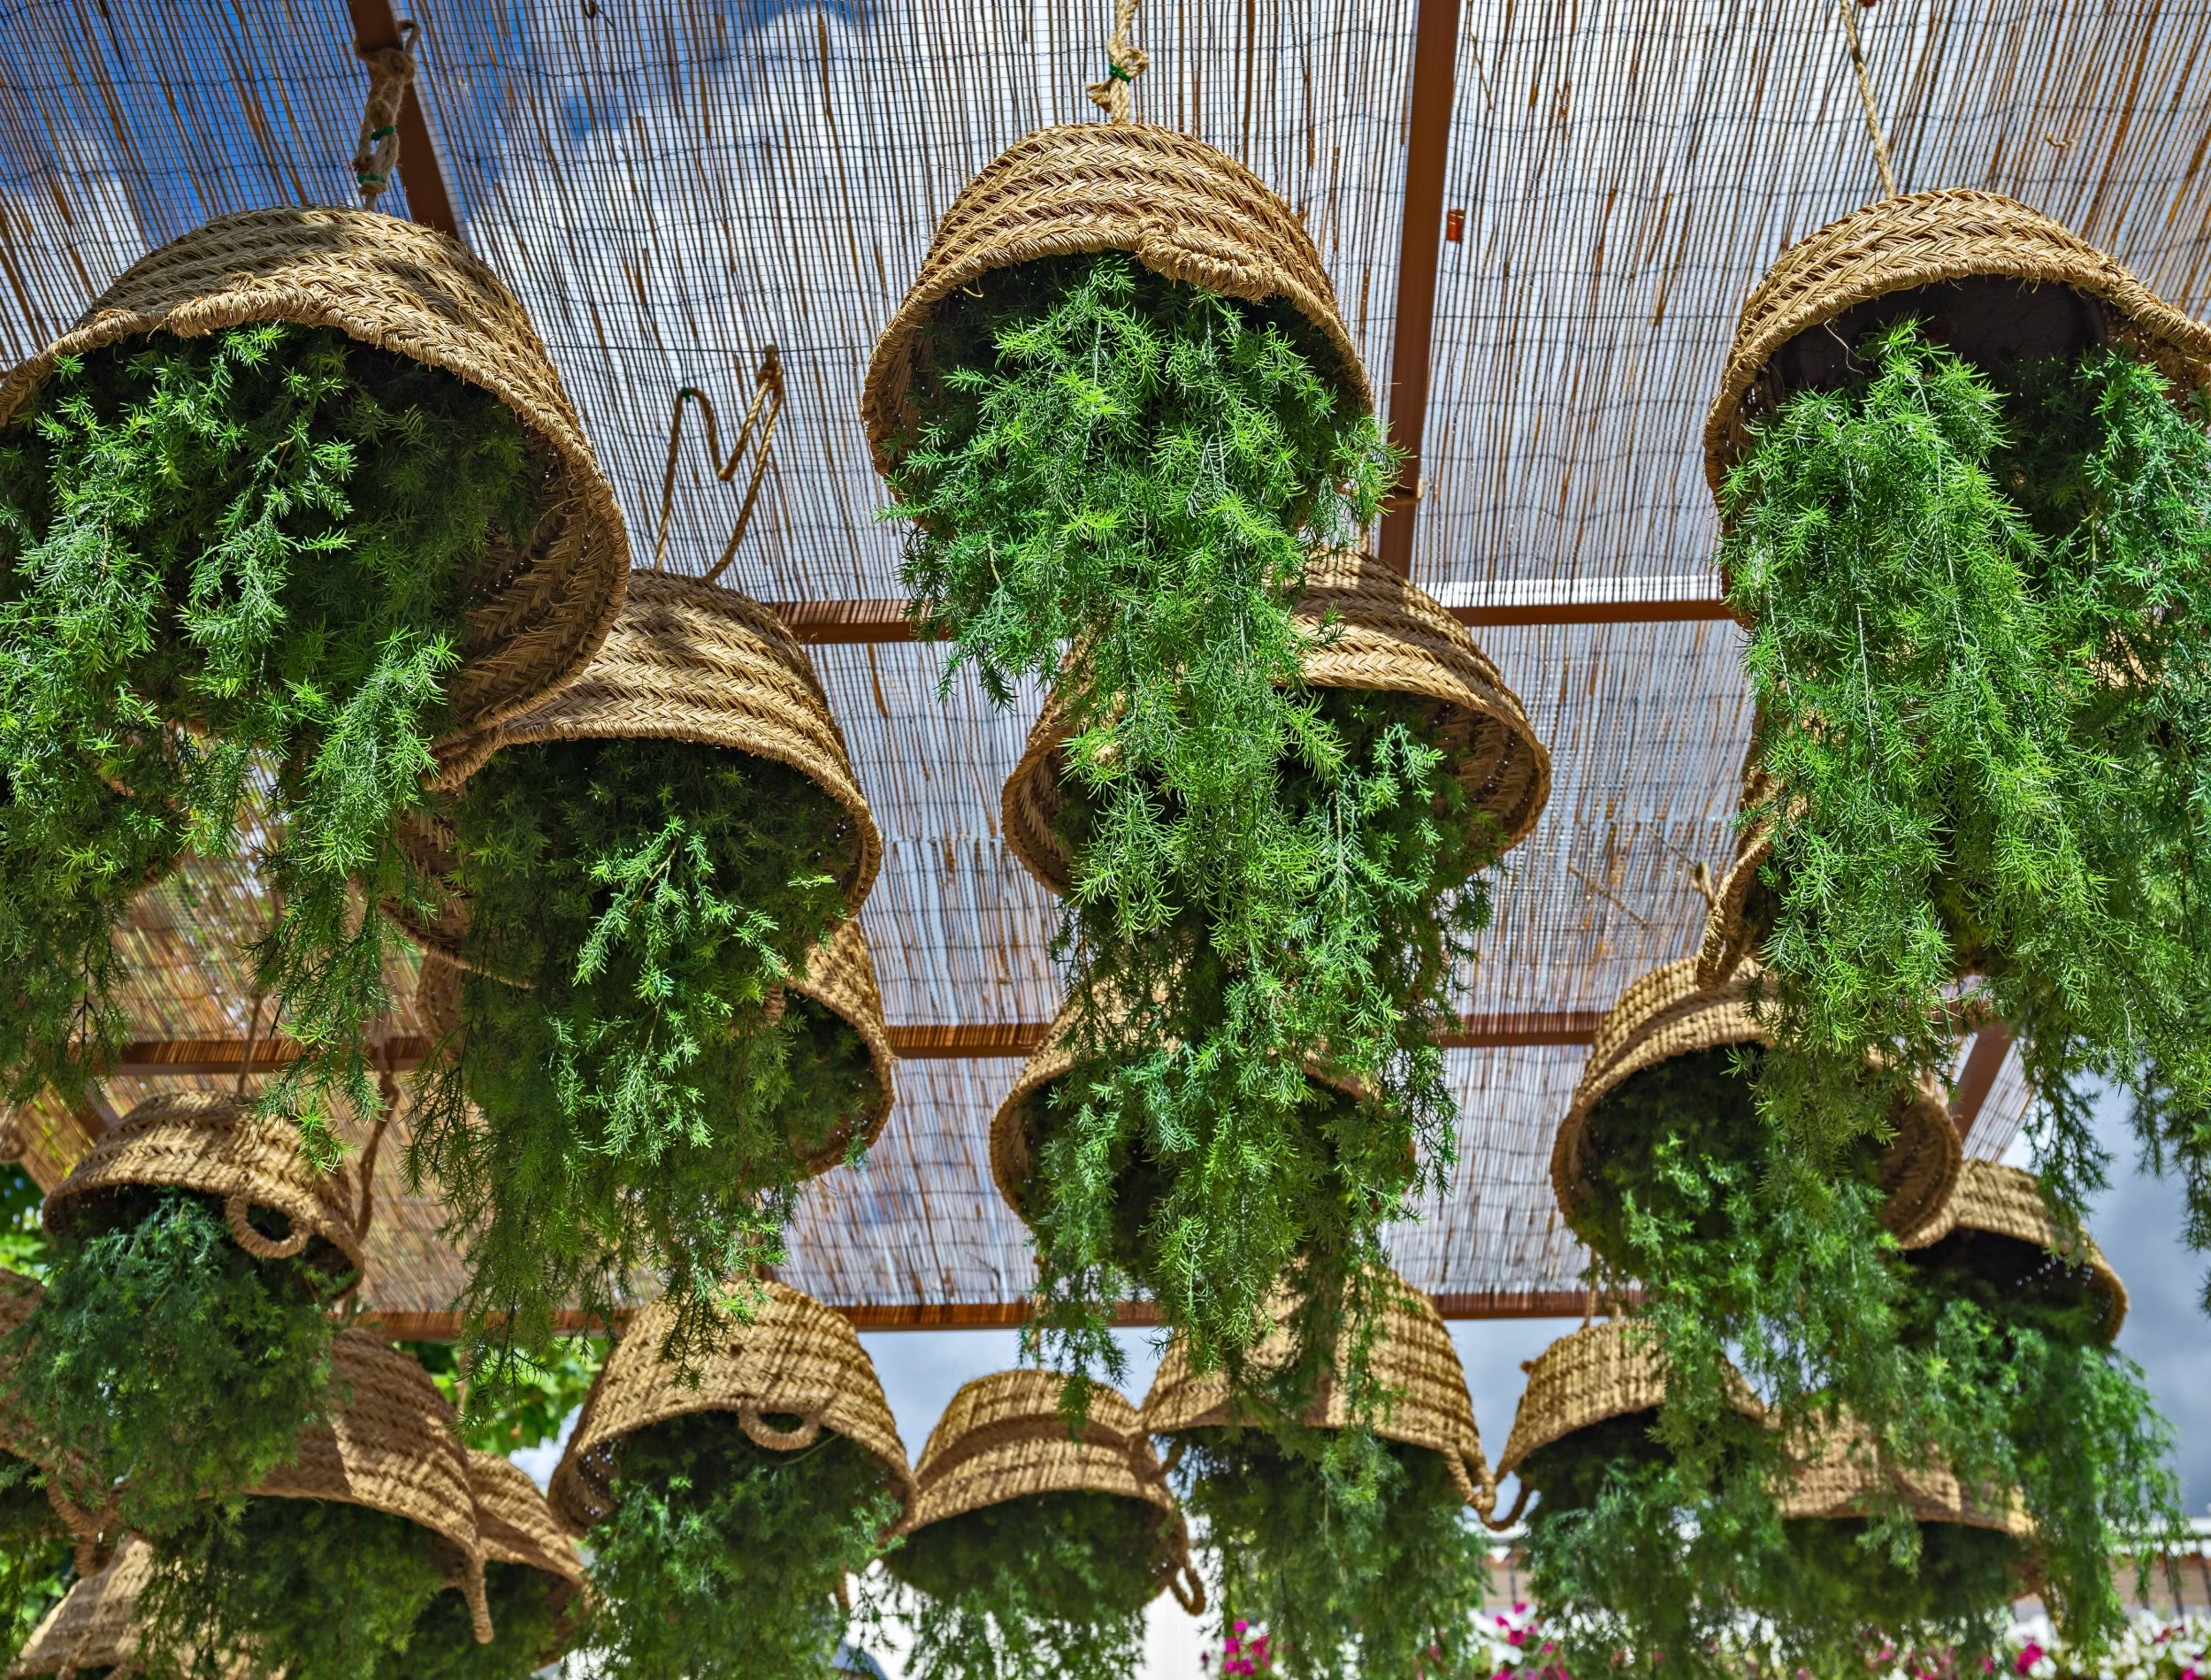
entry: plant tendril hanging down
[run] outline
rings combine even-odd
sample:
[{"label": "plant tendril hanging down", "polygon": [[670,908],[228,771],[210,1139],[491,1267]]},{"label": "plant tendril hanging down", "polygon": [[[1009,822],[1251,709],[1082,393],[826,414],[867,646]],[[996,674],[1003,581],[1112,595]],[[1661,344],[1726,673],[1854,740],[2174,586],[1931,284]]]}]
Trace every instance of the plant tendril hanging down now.
[{"label": "plant tendril hanging down", "polygon": [[[1453,1113],[1433,1038],[1467,938],[1488,916],[1480,871],[1501,841],[1465,804],[1417,707],[1387,697],[1305,690],[1299,671],[1312,640],[1292,618],[1312,551],[1351,543],[1375,514],[1396,465],[1375,425],[1323,374],[1333,356],[1315,329],[1285,302],[1257,306],[1203,293],[1110,252],[999,269],[938,308],[914,393],[923,424],[888,447],[897,516],[912,523],[905,577],[925,629],[956,643],[944,683],[971,664],[991,699],[1006,704],[1022,677],[1050,677],[1070,726],[1060,829],[1076,861],[1059,948],[1075,962],[1068,1045],[1078,1068],[1057,1096],[1058,1133],[1043,1149],[1038,1341],[1075,1372],[1119,1370],[1106,1310],[1131,1279],[1158,1299],[1205,1366],[1240,1361],[1266,1330],[1269,1295],[1289,1281],[1312,1304],[1306,1340],[1328,1349],[1344,1281],[1380,1256],[1379,1232],[1450,1160]],[[1133,1246],[1115,1184],[1130,1172],[1150,1175],[1155,1195]]]}]

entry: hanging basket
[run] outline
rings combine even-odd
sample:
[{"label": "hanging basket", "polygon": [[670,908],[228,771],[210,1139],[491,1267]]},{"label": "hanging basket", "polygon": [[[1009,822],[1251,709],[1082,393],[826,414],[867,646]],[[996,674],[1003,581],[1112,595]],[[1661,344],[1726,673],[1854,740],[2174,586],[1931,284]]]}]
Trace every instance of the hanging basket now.
[{"label": "hanging basket", "polygon": [[361,342],[433,366],[487,391],[511,409],[541,453],[544,475],[538,525],[526,548],[492,553],[471,582],[468,638],[445,689],[459,735],[492,725],[576,674],[604,638],[620,605],[629,562],[626,528],[566,393],[521,304],[489,269],[451,238],[411,222],[360,210],[274,208],[221,217],[145,256],[102,293],[73,331],[0,379],[0,426],[38,389],[58,360],[160,331],[187,339],[246,324],[285,322],[337,330]]},{"label": "hanging basket", "polygon": [[528,1474],[505,1457],[471,1449],[468,1454],[468,1468],[485,1561],[532,1570],[545,1577],[559,1627],[556,1649],[543,1653],[545,1661],[553,1661],[573,1637],[588,1590],[584,1568],[575,1545]]},{"label": "hanging basket", "polygon": [[[366,1266],[363,1241],[366,1199],[348,1173],[318,1173],[303,1159],[295,1128],[256,1118],[251,1099],[217,1092],[183,1091],[146,1099],[104,1134],[43,1202],[42,1218],[47,1233],[57,1236],[106,1194],[134,1187],[183,1188],[220,1199],[229,1231],[241,1248],[261,1260],[306,1257],[330,1273],[351,1272],[344,1294],[358,1287]],[[273,1240],[255,1229],[247,1216],[252,1208],[274,1209],[290,1224],[287,1236]],[[317,1260],[314,1244],[325,1244],[343,1264],[325,1254]]]},{"label": "hanging basket", "polygon": [[2022,1540],[2031,1538],[2034,1526],[2016,1494],[2008,1500],[1970,1494],[1948,1470],[1939,1468],[1914,1470],[1892,1468],[1885,1473],[1874,1462],[1871,1444],[1861,1432],[1846,1430],[1827,1441],[1794,1471],[1779,1508],[1783,1520],[1817,1519],[1832,1520],[1871,1516],[1901,1503],[1916,1521],[1950,1523],[1995,1530]]},{"label": "hanging basket", "polygon": [[879,1087],[879,1099],[862,1121],[838,1131],[818,1149],[800,1155],[801,1165],[809,1174],[817,1175],[842,1164],[856,1141],[862,1150],[871,1148],[879,1137],[894,1104],[894,1056],[888,1038],[877,976],[867,939],[858,920],[841,922],[829,942],[811,951],[804,974],[792,982],[792,988],[840,1018],[865,1043]]},{"label": "hanging basket", "polygon": [[[1696,960],[1696,984],[1708,989],[1725,986],[1746,962],[1754,963],[1771,927],[1777,907],[1772,890],[1762,880],[1761,872],[1772,857],[1773,826],[1770,818],[1749,823],[1740,833],[1736,855],[1713,893]],[[1747,769],[1740,807],[1746,811],[1767,798],[1771,784],[1768,775],[1756,762],[1756,746]]]},{"label": "hanging basket", "polygon": [[1926,318],[1932,336],[1984,367],[2010,355],[2066,354],[2109,342],[2149,360],[2182,391],[2211,386],[2211,331],[2160,299],[2116,261],[2059,225],[2008,197],[1978,190],[1954,189],[1886,198],[1822,228],[1786,249],[1745,302],[1735,340],[1704,433],[1707,477],[1717,497],[1731,468],[1752,446],[1751,429],[1800,390],[1833,386],[1847,377],[1856,341],[1867,331],[1908,314]]},{"label": "hanging basket", "polygon": [[1023,1368],[995,1373],[963,1385],[933,1429],[915,1471],[918,1496],[898,1531],[904,1536],[967,1512],[1037,1494],[1096,1492],[1141,1501],[1153,1508],[1160,1556],[1159,1581],[1191,1615],[1203,1613],[1205,1588],[1192,1566],[1187,1527],[1138,1413],[1119,1392],[1104,1385],[1091,1385],[1089,1419],[1075,1437],[1057,1406],[1065,1379],[1052,1372]]},{"label": "hanging basket", "polygon": [[[1371,1423],[1376,1436],[1438,1453],[1465,1504],[1484,1512],[1495,1504],[1495,1481],[1483,1454],[1464,1373],[1447,1329],[1431,1302],[1392,1272],[1388,1306],[1372,1351],[1372,1377],[1393,1398],[1386,1415]],[[1143,1417],[1145,1433],[1174,1435],[1183,1431],[1236,1424],[1226,1372],[1192,1373],[1186,1339],[1178,1334],[1171,1340],[1144,1403]],[[1304,1419],[1310,1426],[1339,1431],[1352,1424],[1350,1397],[1330,1380]]]},{"label": "hanging basket", "polygon": [[[1698,958],[1684,958],[1650,972],[1632,984],[1600,1026],[1570,1109],[1554,1140],[1550,1177],[1558,1204],[1570,1226],[1585,1219],[1597,1197],[1595,1146],[1590,1135],[1590,1119],[1601,1102],[1634,1074],[1672,1059],[1734,1045],[1770,1043],[1748,1007],[1748,989],[1757,972],[1754,964],[1740,966],[1730,980],[1713,989],[1698,985]],[[1891,1112],[1894,1138],[1882,1157],[1876,1177],[1886,1197],[1881,1217],[1885,1226],[1911,1247],[1924,1240],[1916,1233],[1939,1213],[1958,1182],[1963,1149],[1946,1102],[1932,1080],[1923,1080]]]},{"label": "hanging basket", "polygon": [[[807,655],[776,614],[732,591],[690,578],[643,571],[632,574],[620,617],[577,680],[524,713],[458,744],[448,756],[440,790],[455,795],[501,748],[578,739],[668,739],[720,747],[781,763],[813,779],[843,811],[858,844],[856,858],[842,884],[848,909],[856,915],[881,867],[882,840],[853,768],[845,743]],[[442,819],[422,818],[402,829],[402,840],[417,873],[448,889],[440,916],[429,921],[386,906],[418,942],[460,962],[469,923],[466,898],[452,887],[456,867],[455,832]]]},{"label": "hanging basket", "polygon": [[1304,315],[1335,353],[1337,388],[1364,413],[1374,407],[1363,365],[1341,318],[1332,286],[1304,225],[1255,174],[1220,151],[1173,130],[1148,124],[1069,124],[1037,130],[1014,144],[968,184],[940,223],[920,273],[874,347],[861,408],[878,471],[889,474],[892,441],[913,432],[919,421],[909,391],[924,356],[924,331],[937,310],[992,271],[1054,256],[1120,249],[1166,278],[1255,303],[1280,296]]},{"label": "hanging basket", "polygon": [[[716,1412],[734,1413],[747,1438],[762,1449],[798,1452],[815,1444],[824,1428],[844,1436],[878,1459],[890,1473],[904,1514],[911,1514],[917,1496],[914,1479],[872,1363],[846,1318],[781,1282],[769,1281],[753,1322],[731,1325],[724,1346],[701,1357],[695,1386],[680,1381],[677,1368],[657,1355],[673,1325],[673,1310],[656,1302],[633,1317],[591,1390],[549,1492],[552,1507],[576,1532],[585,1532],[612,1511],[613,1486],[624,1439],[639,1431],[678,1417]],[[799,1426],[785,1432],[767,1421],[773,1416],[798,1416]]]},{"label": "hanging basket", "polygon": [[103,1569],[78,1581],[39,1623],[9,1672],[11,1676],[64,1676],[111,1671],[116,1676],[134,1675],[137,1642],[134,1623],[138,1600],[152,1578],[154,1560],[151,1549],[142,1539],[127,1537]]},{"label": "hanging basket", "polygon": [[331,1420],[302,1434],[298,1461],[273,1472],[249,1492],[254,1497],[303,1499],[356,1504],[411,1522],[437,1538],[449,1585],[464,1593],[478,1643],[490,1643],[493,1631],[485,1596],[484,1568],[486,1552],[478,1524],[476,1491],[454,1412],[419,1363],[365,1331],[341,1331],[332,1347]]},{"label": "hanging basket", "polygon": [[[1660,1409],[1666,1395],[1666,1369],[1664,1356],[1638,1329],[1636,1320],[1618,1317],[1588,1324],[1553,1342],[1525,1368],[1528,1378],[1505,1448],[1496,1470],[1499,1478],[1516,1472],[1537,1451],[1601,1423]],[[1731,1368],[1729,1373],[1733,1407],[1746,1417],[1763,1420],[1763,1411],[1750,1389]]]},{"label": "hanging basket", "polygon": [[[1301,633],[1327,638],[1304,659],[1303,677],[1310,687],[1402,694],[1424,701],[1442,734],[1447,767],[1465,789],[1470,807],[1496,820],[1505,850],[1523,841],[1542,813],[1549,793],[1550,760],[1517,699],[1466,630],[1424,592],[1368,554],[1346,550],[1312,557],[1294,619]],[[1055,688],[1001,794],[1004,829],[1008,844],[1042,885],[1063,896],[1073,890],[1074,867],[1055,832],[1069,729],[1065,701]]]},{"label": "hanging basket", "polygon": [[2115,1339],[2124,1321],[2130,1303],[2123,1284],[2085,1229],[2072,1243],[2062,1237],[2032,1173],[1991,1161],[1971,1160],[1965,1162],[1954,1195],[1921,1227],[1901,1239],[1907,1248],[1924,1250],[1953,1237],[2003,1239],[2013,1252],[2001,1255],[2003,1284],[2013,1285],[2055,1282],[2069,1275],[2077,1287],[2105,1307],[2100,1333],[2106,1342]]}]

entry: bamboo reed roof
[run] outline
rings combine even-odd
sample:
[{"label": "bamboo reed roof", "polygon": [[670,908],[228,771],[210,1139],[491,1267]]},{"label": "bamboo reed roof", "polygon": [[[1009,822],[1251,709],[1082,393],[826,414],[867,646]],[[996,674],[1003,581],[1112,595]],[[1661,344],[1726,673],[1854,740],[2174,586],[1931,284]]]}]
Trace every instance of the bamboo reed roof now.
[{"label": "bamboo reed roof", "polygon": [[[1712,614],[1714,521],[1697,441],[1742,295],[1784,245],[1879,192],[1835,5],[1819,0],[1465,0],[1443,179],[1453,228],[1441,256],[1413,576],[1448,606],[1465,609],[1554,754],[1549,811],[1503,870],[1470,1012],[1570,1039],[1642,970],[1690,949],[1700,909],[1690,867],[1723,861],[1748,720],[1733,628]],[[778,349],[789,395],[758,512],[728,581],[806,617],[886,621],[899,558],[857,416],[862,370],[943,210],[973,172],[1033,126],[1093,116],[1082,88],[1102,73],[1111,0],[591,1],[529,6],[419,0],[418,94],[461,233],[530,307],[648,558],[671,401],[685,383],[740,409],[766,347]],[[0,353],[11,363],[55,337],[125,265],[212,215],[267,203],[346,202],[365,79],[350,45],[384,0],[235,0],[220,9],[131,0],[43,0],[12,13],[0,56]],[[2192,314],[2211,302],[2211,4],[2138,0],[2060,8],[2014,0],[1886,0],[1861,15],[1874,90],[1905,189],[1966,184],[2010,193],[2100,243]],[[997,797],[1038,699],[997,713],[963,680],[937,700],[938,652],[894,639],[817,645],[814,655],[887,843],[884,874],[864,914],[894,1028],[1005,1027],[1010,1042],[1054,1012],[1051,905],[1001,843]],[[1152,65],[1134,89],[1138,116],[1189,130],[1247,163],[1306,218],[1380,391],[1390,382],[1417,0],[1145,0],[1135,30]],[[928,1309],[980,1317],[1020,1296],[1030,1272],[1023,1233],[990,1187],[984,1127],[1016,1058],[907,1059],[891,1123],[864,1171],[833,1172],[806,1197],[789,1280],[885,1321]],[[1399,1269],[1457,1311],[1555,1307],[1581,1264],[1552,1211],[1544,1165],[1584,1050],[1557,1041],[1452,1050],[1463,1157],[1449,1195],[1397,1237]],[[234,940],[260,913],[249,870],[217,860],[149,895],[130,933],[134,1030],[161,1043],[243,1039],[251,1000]],[[386,1148],[374,1298],[393,1313],[432,1313],[451,1282],[429,1205],[406,1198]],[[703,573],[728,538],[736,500],[687,448],[669,533],[669,564]],[[2011,1141],[2026,1096],[2008,1061],[1970,1142],[1992,1156]],[[50,1169],[99,1115],[24,1115],[18,1135]],[[141,1072],[111,1082],[111,1111],[166,1077]]]}]

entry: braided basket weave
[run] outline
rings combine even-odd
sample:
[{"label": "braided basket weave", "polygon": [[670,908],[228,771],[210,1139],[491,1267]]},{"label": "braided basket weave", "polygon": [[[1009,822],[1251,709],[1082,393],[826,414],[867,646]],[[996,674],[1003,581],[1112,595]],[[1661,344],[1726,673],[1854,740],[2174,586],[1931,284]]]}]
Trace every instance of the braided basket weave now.
[{"label": "braided basket weave", "polygon": [[154,1561],[150,1546],[134,1536],[126,1539],[103,1570],[78,1581],[39,1623],[10,1671],[10,1677],[55,1675],[66,1677],[104,1669],[135,1675],[136,1642],[133,1623],[138,1600],[152,1578]]},{"label": "braided basket weave", "polygon": [[[1748,991],[1758,970],[1747,962],[1718,987],[1699,984],[1700,959],[1692,958],[1667,964],[1632,982],[1600,1026],[1569,1110],[1554,1140],[1550,1170],[1555,1196],[1570,1226],[1586,1218],[1598,1195],[1590,1119],[1602,1101],[1633,1076],[1667,1060],[1733,1045],[1769,1042],[1749,1009]],[[1921,1243],[1920,1231],[1939,1213],[1959,1182],[1962,1144],[1938,1084],[1927,1077],[1891,1111],[1894,1137],[1881,1158],[1876,1177],[1886,1197],[1881,1215],[1884,1225],[1911,1247]]]},{"label": "braided basket weave", "polygon": [[[302,1157],[296,1133],[283,1125],[255,1119],[251,1100],[216,1092],[181,1091],[142,1101],[102,1138],[44,1201],[42,1217],[48,1233],[58,1235],[81,1214],[86,1199],[127,1187],[175,1187],[222,1198],[226,1225],[241,1248],[262,1259],[288,1258],[306,1253],[315,1239],[327,1242],[343,1256],[357,1287],[364,1264],[357,1195],[348,1174],[325,1175],[314,1171]],[[289,1236],[274,1241],[254,1230],[246,1215],[254,1207],[274,1209],[290,1222]]]},{"label": "braided basket weave", "polygon": [[[1372,1377],[1393,1399],[1386,1416],[1373,1424],[1375,1435],[1439,1454],[1465,1503],[1483,1512],[1495,1505],[1495,1481],[1483,1454],[1464,1373],[1447,1329],[1431,1302],[1392,1272],[1389,1305],[1372,1351]],[[1170,1342],[1144,1405],[1143,1420],[1147,1434],[1167,1434],[1234,1423],[1228,1378],[1224,1372],[1192,1373],[1186,1339],[1178,1333]],[[1330,1381],[1305,1419],[1313,1427],[1342,1430],[1352,1423],[1349,1397],[1341,1387]],[[1259,1350],[1262,1363],[1281,1340],[1277,1336]]]},{"label": "braided basket weave", "polygon": [[2008,1501],[1970,1493],[1947,1468],[1910,1470],[1893,1467],[1885,1474],[1874,1461],[1870,1441],[1859,1432],[1847,1431],[1827,1440],[1796,1470],[1780,1502],[1779,1514],[1785,1520],[1849,1518],[1871,1516],[1901,1501],[1917,1521],[1954,1523],[1997,1530],[2021,1540],[2031,1537],[2032,1524],[2016,1494]]},{"label": "braided basket weave", "polygon": [[997,1373],[963,1384],[932,1431],[915,1472],[919,1495],[899,1531],[905,1535],[969,1511],[1033,1495],[1069,1492],[1098,1492],[1141,1501],[1154,1508],[1160,1554],[1159,1580],[1193,1615],[1204,1610],[1204,1588],[1191,1563],[1187,1527],[1136,1409],[1114,1388],[1093,1384],[1089,1420],[1076,1437],[1057,1408],[1064,1379],[1053,1372],[1022,1368]]},{"label": "braided basket weave", "polygon": [[[532,1569],[547,1577],[552,1585],[551,1601],[560,1620],[562,1645],[574,1630],[573,1610],[587,1594],[584,1568],[575,1545],[528,1474],[508,1459],[487,1452],[469,1451],[468,1470],[476,1506],[476,1516],[486,1563],[500,1563]],[[547,1652],[544,1660],[550,1661],[557,1652]]]},{"label": "braided basket weave", "polygon": [[[1465,629],[1424,592],[1370,554],[1347,550],[1313,556],[1294,619],[1302,633],[1328,638],[1304,657],[1302,676],[1308,686],[1407,695],[1428,703],[1430,717],[1441,728],[1446,767],[1465,789],[1470,807],[1496,821],[1504,850],[1524,840],[1542,812],[1549,793],[1551,762],[1517,698]],[[1069,729],[1065,706],[1056,688],[1028,737],[1023,754],[1002,790],[1002,810],[1006,842],[1041,884],[1063,896],[1073,890],[1073,865],[1054,833]]]},{"label": "braided basket weave", "polygon": [[466,1596],[478,1643],[489,1643],[493,1634],[483,1586],[486,1550],[478,1526],[476,1489],[454,1412],[419,1363],[365,1331],[345,1330],[336,1338],[333,1350],[330,1422],[302,1434],[297,1462],[274,1471],[249,1492],[256,1497],[303,1499],[356,1504],[405,1519],[439,1538],[452,1585]]},{"label": "braided basket weave", "polygon": [[880,1090],[876,1104],[858,1125],[841,1128],[816,1149],[802,1154],[802,1164],[811,1173],[821,1173],[842,1163],[856,1140],[862,1149],[871,1148],[880,1135],[894,1103],[894,1056],[888,1038],[876,973],[864,932],[857,919],[840,922],[829,943],[811,950],[804,972],[791,987],[837,1015],[866,1045]]},{"label": "braided basket weave", "polygon": [[[1497,1472],[1500,1477],[1516,1471],[1537,1450],[1609,1419],[1658,1409],[1665,1401],[1666,1361],[1633,1319],[1618,1317],[1589,1324],[1554,1341],[1526,1368],[1528,1378]],[[1762,1419],[1764,1412],[1751,1390],[1730,1368],[1733,1407],[1747,1417]]]},{"label": "braided basket weave", "polygon": [[[658,1353],[672,1325],[672,1309],[656,1302],[633,1317],[591,1390],[550,1489],[552,1508],[578,1533],[587,1530],[611,1512],[622,1441],[640,1430],[677,1417],[705,1413],[732,1412],[749,1439],[764,1449],[795,1452],[814,1445],[824,1427],[852,1440],[884,1463],[906,1514],[915,1507],[916,1488],[905,1450],[871,1361],[847,1319],[787,1285],[769,1280],[753,1323],[731,1325],[725,1346],[702,1361],[697,1385],[686,1385]],[[766,1421],[770,1415],[798,1416],[799,1426],[785,1432]]]},{"label": "braided basket weave", "polygon": [[1849,349],[1867,329],[1909,312],[1931,316],[1932,333],[1972,360],[1990,363],[2006,354],[2062,353],[2115,341],[2146,357],[2183,390],[2211,385],[2211,331],[2160,299],[2120,263],[2050,219],[2003,195],[1955,188],[1886,198],[1822,228],[1786,249],[1745,302],[1733,349],[1703,434],[1708,480],[1718,495],[1728,470],[1750,446],[1751,429],[1796,390],[1826,383],[1843,371]]},{"label": "braided basket weave", "polygon": [[488,392],[510,408],[544,455],[539,525],[524,551],[493,550],[472,582],[467,641],[445,687],[459,731],[479,729],[524,706],[577,672],[604,638],[621,603],[629,556],[624,523],[562,384],[521,304],[486,265],[450,238],[411,222],[359,210],[277,208],[222,217],[149,253],[113,282],[70,332],[0,379],[0,425],[46,380],[57,360],[158,331],[189,339],[243,324],[282,322],[340,330],[357,340],[445,370]]},{"label": "braided basket weave", "polygon": [[1168,279],[1256,303],[1278,295],[1294,306],[1323,335],[1336,355],[1338,387],[1364,412],[1373,403],[1362,363],[1341,318],[1331,284],[1304,226],[1251,171],[1203,142],[1159,126],[1119,123],[1065,125],[1041,129],[1019,141],[970,181],[942,219],[919,275],[874,347],[861,408],[878,470],[888,473],[891,440],[911,432],[918,422],[910,394],[926,327],[940,304],[995,270],[1060,256],[1120,249]]},{"label": "braided basket weave", "polygon": [[1924,1249],[1957,1233],[1978,1233],[2006,1238],[2042,1252],[2055,1264],[2081,1270],[2084,1287],[2106,1305],[2100,1334],[2107,1342],[2115,1337],[2125,1320],[2129,1302],[2123,1284],[2091,1236],[2082,1230],[2076,1246],[2062,1240],[2032,1173],[1998,1163],[1978,1159],[1965,1162],[1955,1195],[1924,1225],[1904,1239],[1907,1248]]}]

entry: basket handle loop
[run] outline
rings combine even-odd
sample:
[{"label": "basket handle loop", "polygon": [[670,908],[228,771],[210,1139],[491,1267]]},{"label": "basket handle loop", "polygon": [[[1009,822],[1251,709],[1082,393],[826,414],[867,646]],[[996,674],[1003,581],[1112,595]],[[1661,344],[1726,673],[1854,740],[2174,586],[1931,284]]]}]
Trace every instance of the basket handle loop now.
[{"label": "basket handle loop", "polygon": [[[737,1408],[739,1424],[753,1443],[769,1450],[794,1451],[811,1447],[820,1435],[822,1417],[830,1402],[827,1396],[809,1403],[801,1413],[801,1424],[791,1431],[777,1430],[765,1421],[764,1407],[757,1401],[746,1400]],[[777,1407],[777,1411],[787,1411],[790,1408]]]},{"label": "basket handle loop", "polygon": [[1501,1520],[1494,1515],[1495,1498],[1493,1493],[1490,1510],[1478,1512],[1480,1521],[1493,1532],[1507,1532],[1517,1525],[1528,1502],[1532,1491],[1528,1483],[1522,1478],[1511,1508]]},{"label": "basket handle loop", "polygon": [[1092,103],[1106,113],[1111,124],[1127,124],[1132,121],[1130,88],[1135,78],[1149,69],[1149,54],[1131,42],[1129,34],[1139,0],[1117,0],[1113,29],[1107,44],[1109,68],[1106,79],[1087,87],[1086,91]]},{"label": "basket handle loop", "polygon": [[253,1228],[247,1216],[252,1201],[247,1189],[233,1190],[224,1202],[225,1218],[233,1238],[242,1249],[259,1259],[274,1260],[295,1258],[304,1251],[313,1234],[300,1219],[293,1218],[290,1233],[281,1241],[267,1238]]},{"label": "basket handle loop", "polygon": [[1171,1565],[1167,1575],[1167,1585],[1178,1603],[1191,1616],[1204,1615],[1207,1601],[1204,1582],[1186,1556]]}]

